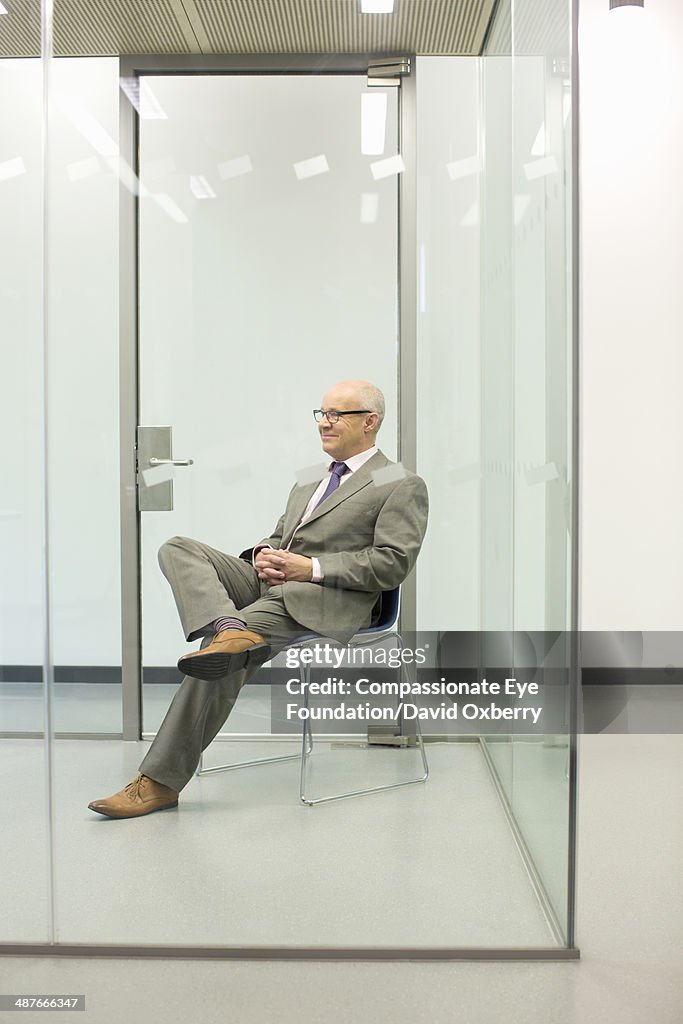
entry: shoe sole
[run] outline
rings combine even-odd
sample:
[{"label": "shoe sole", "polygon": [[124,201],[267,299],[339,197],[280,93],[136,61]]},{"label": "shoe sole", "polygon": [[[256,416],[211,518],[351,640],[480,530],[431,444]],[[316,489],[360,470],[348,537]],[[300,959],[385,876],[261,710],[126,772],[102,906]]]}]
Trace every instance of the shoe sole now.
[{"label": "shoe sole", "polygon": [[87,807],[100,815],[116,820],[144,816],[159,811],[176,808],[178,805],[178,800],[173,803],[171,803],[133,814],[121,813],[111,813],[107,811],[95,808],[90,805]]},{"label": "shoe sole", "polygon": [[269,651],[269,644],[257,644],[241,652],[234,653],[222,652],[206,653],[200,650],[193,654],[187,655],[180,659],[177,665],[178,669],[187,676],[207,681],[213,681],[234,673],[248,667],[253,660],[253,655]]}]

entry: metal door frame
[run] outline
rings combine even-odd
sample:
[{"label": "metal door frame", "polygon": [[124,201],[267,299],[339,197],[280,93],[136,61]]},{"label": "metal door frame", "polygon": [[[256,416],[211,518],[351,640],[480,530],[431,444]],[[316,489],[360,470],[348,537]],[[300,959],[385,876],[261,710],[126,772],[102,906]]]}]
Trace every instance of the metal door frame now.
[{"label": "metal door frame", "polygon": [[[141,601],[141,526],[137,503],[136,470],[136,430],[139,420],[138,217],[138,117],[126,94],[119,92],[119,142],[120,148],[119,229],[120,511],[122,635],[122,739],[138,740],[142,739]],[[399,348],[397,366],[398,418],[398,450],[401,461],[411,472],[416,470],[417,441],[416,434],[417,227],[416,222],[416,90],[414,54],[410,54],[411,74],[402,78],[399,94],[399,148],[405,167],[398,180],[398,264],[397,271]],[[282,55],[160,55],[126,55],[119,58],[119,79],[145,75],[234,74],[257,75],[288,74],[367,74],[370,60],[377,60],[378,54],[286,54]],[[416,585],[414,571],[402,586],[401,629],[416,630]]]}]

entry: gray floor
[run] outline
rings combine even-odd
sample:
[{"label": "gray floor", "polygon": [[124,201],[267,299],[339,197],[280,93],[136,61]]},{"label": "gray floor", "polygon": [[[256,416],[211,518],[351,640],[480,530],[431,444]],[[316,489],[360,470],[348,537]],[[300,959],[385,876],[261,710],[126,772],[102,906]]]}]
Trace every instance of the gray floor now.
[{"label": "gray floor", "polygon": [[[59,1019],[112,1024],[126,1019],[132,1022],[239,1021],[243,1024],[377,1021],[473,1024],[679,1024],[683,1016],[683,822],[679,811],[683,801],[683,741],[680,736],[584,736],[581,747],[580,802],[579,935],[582,958],[579,963],[411,963],[153,962],[11,958],[0,959],[0,992],[39,992],[86,993],[87,1014],[61,1014]],[[44,1014],[26,1012],[21,1020],[44,1020]],[[133,891],[139,880],[132,874],[128,884]]]},{"label": "gray floor", "polygon": [[[70,943],[252,946],[406,946],[552,946],[556,945],[518,853],[479,746],[474,743],[429,744],[430,783],[306,809],[298,803],[298,760],[194,779],[182,793],[180,809],[130,821],[111,821],[87,811],[88,800],[111,792],[133,777],[147,744],[115,741],[58,740],[55,745],[55,876],[57,940]],[[45,836],[42,827],[42,748],[38,740],[5,739],[0,747],[0,766],[6,779],[5,806],[11,820],[22,820],[22,828],[9,833],[0,851],[0,874],[18,881],[3,893],[0,941],[45,941]],[[412,778],[419,774],[418,750],[316,744],[310,787],[313,793]],[[215,743],[210,752],[212,760],[298,750],[298,743]]]},{"label": "gray floor", "polygon": [[[122,732],[121,685],[113,683],[71,683],[61,682],[54,685],[54,728],[57,733],[103,734]],[[12,682],[0,682],[0,733],[42,732],[44,716],[44,696],[42,683]],[[269,690],[261,686],[246,686],[230,719],[230,730],[234,732],[265,733],[270,732],[270,713]],[[143,687],[144,731],[152,733],[157,730],[178,686],[170,684],[148,684]]]}]

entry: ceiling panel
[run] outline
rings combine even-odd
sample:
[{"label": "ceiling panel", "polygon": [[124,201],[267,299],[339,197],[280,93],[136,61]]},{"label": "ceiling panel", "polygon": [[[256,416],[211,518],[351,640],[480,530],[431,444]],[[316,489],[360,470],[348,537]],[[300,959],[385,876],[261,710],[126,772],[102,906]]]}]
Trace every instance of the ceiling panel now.
[{"label": "ceiling panel", "polygon": [[[361,15],[359,0],[55,0],[54,31],[54,51],[56,55],[87,55],[199,53],[401,53],[478,55],[495,0],[396,0],[396,12],[386,15]],[[40,53],[40,0],[2,0],[10,13],[0,17],[0,56],[34,56]]]},{"label": "ceiling panel", "polygon": [[0,56],[34,56],[40,54],[41,42],[41,7],[40,0],[18,0],[14,2],[10,0],[2,0],[9,13],[0,16]]},{"label": "ceiling panel", "polygon": [[470,54],[479,52],[494,0],[397,0],[395,13],[388,15],[364,15],[360,13],[358,0],[235,0],[228,4],[202,0],[184,0],[185,7],[194,9],[213,52],[321,52],[325,53],[402,51],[423,54]]},{"label": "ceiling panel", "polygon": [[[570,47],[571,27],[571,9],[570,0],[514,0],[514,36],[515,54],[519,56],[528,55],[568,55]],[[507,55],[511,54],[512,32],[512,9],[511,0],[499,0],[485,51],[486,55]]]}]

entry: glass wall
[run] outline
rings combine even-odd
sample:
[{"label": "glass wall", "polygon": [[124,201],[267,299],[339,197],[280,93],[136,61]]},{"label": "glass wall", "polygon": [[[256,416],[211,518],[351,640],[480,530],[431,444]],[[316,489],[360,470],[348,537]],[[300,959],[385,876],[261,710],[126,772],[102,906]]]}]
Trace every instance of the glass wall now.
[{"label": "glass wall", "polygon": [[[395,460],[397,448],[397,309],[398,179],[396,173],[373,181],[369,166],[398,152],[398,90],[369,90],[362,75],[176,75],[145,75],[141,90],[166,116],[139,119],[139,162],[144,191],[140,201],[139,256],[139,423],[172,425],[174,454],[193,457],[193,466],[175,470],[173,507],[141,513],[144,732],[155,732],[173,692],[161,681],[176,682],[177,613],[169,586],[159,571],[157,553],[162,542],[177,534],[199,537],[224,551],[247,548],[257,507],[260,535],[269,535],[281,512],[282,497],[290,490],[292,467],[304,476],[321,460],[309,410],[337,377],[369,377],[385,392],[389,410],[382,428],[382,451]],[[366,155],[359,145],[362,103],[384,103],[383,154]],[[246,689],[228,726],[231,732],[270,731],[270,720],[250,710],[252,695],[261,709],[262,686]],[[253,490],[253,499],[225,513],[227,495]],[[290,419],[293,404],[308,409],[286,432],[275,428]],[[269,470],[265,476],[254,462],[254,450],[268,452]],[[225,388],[235,376],[245,385],[226,397]],[[151,486],[164,469],[142,468]],[[322,157],[317,166],[298,159],[308,153]],[[283,382],[276,389],[266,386],[269,377]]]},{"label": "glass wall", "polygon": [[[546,4],[500,4],[484,57],[418,57],[403,84],[370,87],[360,61],[316,60],[225,62],[165,58],[140,77],[113,56],[54,57],[50,3],[43,1],[43,56],[0,62],[2,265],[3,408],[10,445],[1,504],[0,756],[14,828],[0,851],[4,886],[0,943],[217,948],[231,956],[263,949],[388,951],[397,955],[542,949],[561,956],[567,935],[569,794],[563,641],[569,623],[570,353],[568,313],[569,186],[567,24],[564,56],[546,45]],[[299,803],[299,760],[191,778],[176,810],[122,821],[94,814],[87,805],[133,780],[179,684],[173,662],[188,649],[155,553],[167,536],[188,535],[235,554],[271,531],[292,486],[308,486],[327,466],[311,413],[336,379],[367,377],[383,387],[388,409],[378,444],[392,462],[417,443],[417,466],[430,494],[430,525],[416,571],[417,621],[402,617],[403,645],[426,651],[425,683],[456,666],[458,680],[479,681],[483,665],[512,676],[550,651],[559,672],[557,708],[545,702],[540,732],[491,734],[481,723],[423,722],[430,781],[309,809]],[[389,737],[343,728],[315,735],[314,782],[325,789],[411,781],[421,772],[414,726]],[[269,688],[255,678],[207,755],[211,763],[299,749],[301,731],[278,732]],[[135,471],[134,437],[139,426],[173,427],[171,456],[193,465]],[[173,483],[173,510],[141,511],[141,490]],[[127,679],[121,645],[139,630],[138,681]],[[368,145],[364,118],[372,103],[382,111],[381,140]],[[400,436],[414,390],[416,438]],[[121,579],[140,581],[133,610],[122,596]],[[123,691],[142,709],[132,734]],[[57,5],[56,39],[65,28],[66,7]],[[447,709],[453,701],[415,703]]]},{"label": "glass wall", "polygon": [[[39,59],[15,60],[0,60],[0,220],[2,224],[0,247],[0,419],[3,440],[3,471],[0,477],[0,767],[3,793],[3,841],[0,845],[0,864],[4,881],[0,898],[0,942],[46,942],[50,935],[50,860],[47,752],[44,739],[47,710],[44,668],[47,646],[45,604],[45,406],[44,402],[42,129],[43,121],[41,65]],[[34,12],[40,22],[38,4]]]},{"label": "glass wall", "polygon": [[546,697],[536,733],[487,736],[486,746],[506,801],[560,928],[566,935],[569,834],[569,741],[572,524],[571,510],[572,352],[570,225],[572,176],[571,141],[570,6],[566,1],[508,0],[499,5],[482,64],[483,109],[482,244],[482,521],[482,628],[491,653],[483,661],[539,683]]}]

